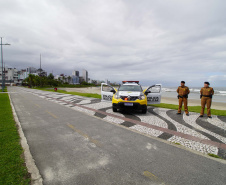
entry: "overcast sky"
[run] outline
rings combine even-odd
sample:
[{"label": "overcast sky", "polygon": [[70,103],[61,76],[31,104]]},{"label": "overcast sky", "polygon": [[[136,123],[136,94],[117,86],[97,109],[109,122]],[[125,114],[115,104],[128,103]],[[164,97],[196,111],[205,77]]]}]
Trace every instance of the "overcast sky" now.
[{"label": "overcast sky", "polygon": [[107,0],[0,0],[0,34],[3,38],[3,43],[10,43],[12,46],[4,46],[4,61],[8,67],[25,68],[30,66],[39,68],[39,55],[42,54],[42,66],[48,73],[53,71],[54,75],[62,73],[69,75],[75,70],[87,69],[91,78],[100,80],[108,79],[112,82],[126,80],[139,80],[144,85],[151,85],[158,82],[166,86],[177,86],[181,80],[185,80],[187,86],[202,86],[204,81],[210,81],[212,86],[226,86],[226,0],[220,0]]}]

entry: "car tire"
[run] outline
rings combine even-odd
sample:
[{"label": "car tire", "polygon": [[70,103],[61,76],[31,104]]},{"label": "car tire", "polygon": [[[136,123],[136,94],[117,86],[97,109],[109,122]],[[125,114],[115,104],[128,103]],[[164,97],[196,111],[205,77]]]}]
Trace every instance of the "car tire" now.
[{"label": "car tire", "polygon": [[117,112],[117,108],[112,107],[113,112]]},{"label": "car tire", "polygon": [[147,107],[143,109],[142,108],[142,113],[145,114],[147,113]]}]

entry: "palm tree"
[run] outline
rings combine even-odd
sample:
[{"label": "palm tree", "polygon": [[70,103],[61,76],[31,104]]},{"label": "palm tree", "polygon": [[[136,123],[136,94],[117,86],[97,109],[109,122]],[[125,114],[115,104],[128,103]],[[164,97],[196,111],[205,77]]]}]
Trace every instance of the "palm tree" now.
[{"label": "palm tree", "polygon": [[65,82],[65,76],[62,76],[63,82],[64,84]]},{"label": "palm tree", "polygon": [[31,88],[34,84],[35,75],[33,74],[29,74],[28,79],[28,83],[30,86]]},{"label": "palm tree", "polygon": [[71,76],[68,76],[68,82],[70,85],[71,82],[71,78],[72,80]]}]

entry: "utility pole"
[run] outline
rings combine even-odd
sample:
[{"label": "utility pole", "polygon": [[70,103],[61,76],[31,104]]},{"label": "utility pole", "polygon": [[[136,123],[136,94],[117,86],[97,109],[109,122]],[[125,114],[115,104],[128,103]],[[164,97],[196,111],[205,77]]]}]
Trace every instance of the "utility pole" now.
[{"label": "utility pole", "polygon": [[41,53],[40,55],[40,70],[41,68]]},{"label": "utility pole", "polygon": [[39,73],[40,81],[40,88],[41,86],[41,53],[40,56],[40,75]]},{"label": "utility pole", "polygon": [[[2,36],[1,38],[1,45],[0,43],[1,47],[1,57],[2,71],[2,92],[4,92],[5,84],[5,74],[3,74],[3,50],[2,46],[5,45],[11,45],[7,43],[6,44],[2,44]],[[5,71],[4,70],[4,72],[5,72]]]}]

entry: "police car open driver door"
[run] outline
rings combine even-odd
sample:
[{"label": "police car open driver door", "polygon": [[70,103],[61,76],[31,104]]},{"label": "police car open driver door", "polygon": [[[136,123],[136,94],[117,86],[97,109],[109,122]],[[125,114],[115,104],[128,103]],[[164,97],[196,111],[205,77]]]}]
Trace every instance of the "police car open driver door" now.
[{"label": "police car open driver door", "polygon": [[113,87],[105,83],[101,83],[101,100],[103,101],[107,101],[111,102],[112,100],[113,94],[115,90]]},{"label": "police car open driver door", "polygon": [[148,89],[144,92],[147,92],[147,104],[160,104],[161,102],[161,91],[162,87],[161,89],[162,85],[160,84],[155,84],[157,85],[153,85],[147,88]]}]

